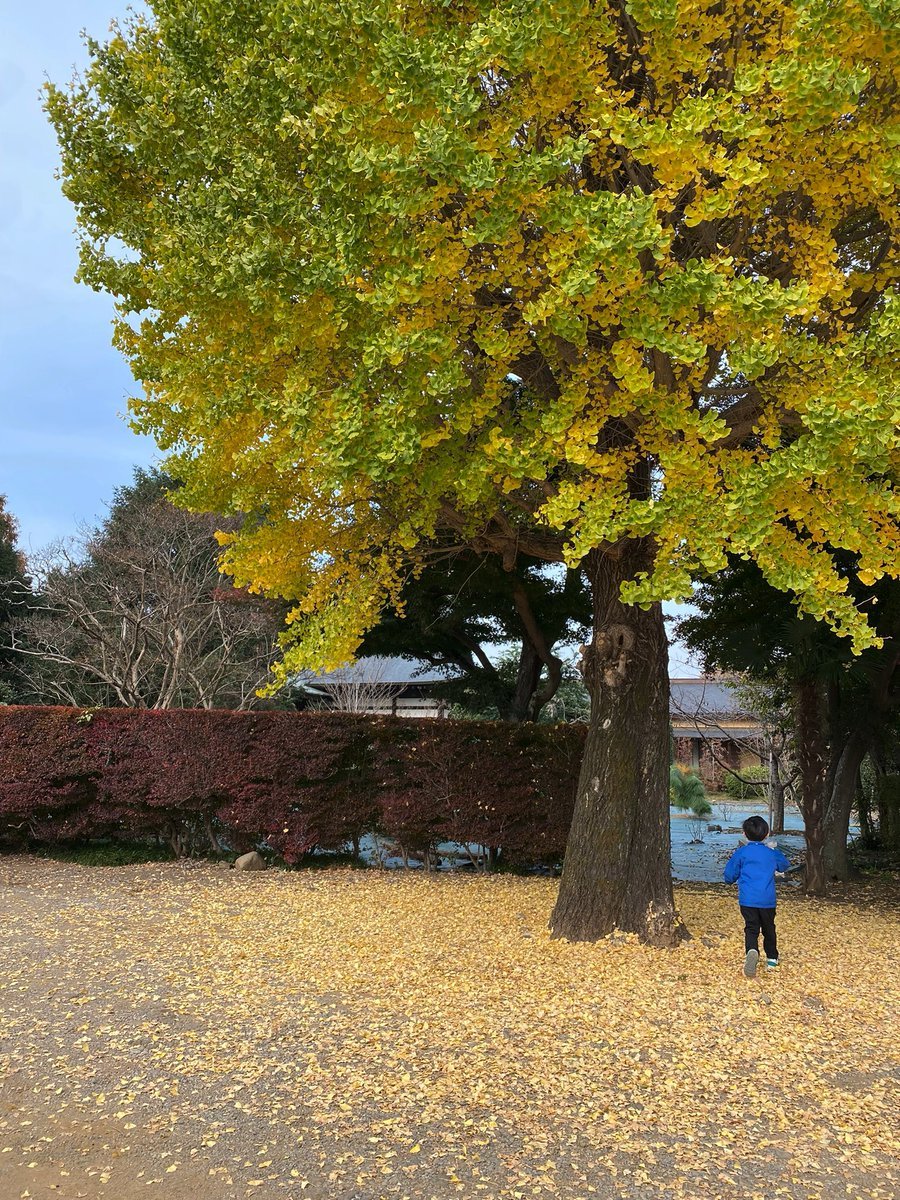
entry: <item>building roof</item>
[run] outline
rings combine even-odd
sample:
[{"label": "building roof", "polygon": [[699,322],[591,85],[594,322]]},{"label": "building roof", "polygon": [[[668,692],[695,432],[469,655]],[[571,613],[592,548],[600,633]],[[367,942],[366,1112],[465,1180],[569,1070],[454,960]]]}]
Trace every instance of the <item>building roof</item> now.
[{"label": "building roof", "polygon": [[[421,660],[396,656],[365,656],[346,667],[315,675],[309,682],[313,684],[325,684],[348,681],[390,685],[433,684],[444,682],[453,675],[453,671],[436,667]],[[670,680],[670,712],[674,715],[690,717],[694,715],[732,717],[747,716],[741,710],[728,678],[707,676],[696,678],[674,678]]]},{"label": "building roof", "polygon": [[732,718],[746,716],[740,706],[731,683],[726,677],[706,677],[696,678],[676,678],[670,680],[670,714],[690,717],[699,716],[727,716]]},{"label": "building roof", "polygon": [[[670,680],[670,718],[678,736],[699,736],[699,729],[712,737],[751,736],[759,733],[757,718],[742,711],[728,679],[719,677],[675,678]],[[342,683],[358,683],[397,688],[428,686],[446,682],[453,674],[417,659],[394,656],[367,656],[346,667],[313,676],[305,681],[305,687],[311,691],[325,690],[330,685]]]},{"label": "building roof", "polygon": [[392,686],[434,684],[447,681],[451,674],[420,660],[389,656],[369,656],[360,658],[350,665],[333,671],[315,675],[307,683],[311,687],[347,682]]},{"label": "building roof", "polygon": [[758,718],[742,710],[730,680],[726,676],[670,680],[670,718],[675,735],[681,737],[754,738],[762,736]]}]

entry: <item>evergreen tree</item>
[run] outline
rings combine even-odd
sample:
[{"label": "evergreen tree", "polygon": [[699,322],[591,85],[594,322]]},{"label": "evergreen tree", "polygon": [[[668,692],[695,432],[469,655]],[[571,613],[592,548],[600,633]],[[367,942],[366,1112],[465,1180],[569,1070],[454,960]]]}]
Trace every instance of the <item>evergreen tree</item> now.
[{"label": "evergreen tree", "polygon": [[[362,654],[406,656],[448,669],[448,682],[442,690],[451,701],[502,720],[535,720],[557,693],[564,678],[564,662],[557,652],[558,644],[584,640],[591,618],[591,599],[581,571],[548,571],[543,563],[521,556],[511,571],[504,570],[495,556],[459,552],[442,555],[436,549],[434,559],[404,587],[401,598],[401,614],[388,610],[362,643]],[[505,657],[502,664],[493,662],[486,649],[518,643],[518,649]]]},{"label": "evergreen tree", "polygon": [[847,878],[847,836],[860,767],[867,752],[882,741],[895,720],[900,697],[900,582],[890,578],[868,586],[861,584],[847,555],[837,555],[855,602],[868,613],[883,642],[855,657],[849,644],[824,625],[798,610],[794,597],[771,587],[755,564],[734,559],[727,570],[701,586],[694,597],[698,613],[679,622],[678,635],[702,658],[707,669],[740,673],[788,692],[792,701],[795,751],[801,773],[800,798],[807,834],[807,890],[821,895],[829,879]]},{"label": "evergreen tree", "polygon": [[14,703],[22,699],[22,683],[17,673],[17,657],[10,646],[13,625],[21,619],[24,610],[28,603],[29,589],[23,556],[17,545],[17,529],[15,520],[6,508],[6,497],[0,494],[0,703]]}]

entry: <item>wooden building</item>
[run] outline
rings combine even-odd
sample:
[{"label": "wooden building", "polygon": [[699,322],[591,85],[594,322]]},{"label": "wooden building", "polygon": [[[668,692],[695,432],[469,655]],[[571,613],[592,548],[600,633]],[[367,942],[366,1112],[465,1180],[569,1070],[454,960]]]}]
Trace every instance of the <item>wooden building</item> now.
[{"label": "wooden building", "polygon": [[759,766],[763,759],[763,732],[756,718],[742,711],[734,690],[723,676],[670,679],[670,717],[676,762],[692,768],[700,774],[707,786],[715,790],[721,788],[728,768],[735,770],[748,766]]}]

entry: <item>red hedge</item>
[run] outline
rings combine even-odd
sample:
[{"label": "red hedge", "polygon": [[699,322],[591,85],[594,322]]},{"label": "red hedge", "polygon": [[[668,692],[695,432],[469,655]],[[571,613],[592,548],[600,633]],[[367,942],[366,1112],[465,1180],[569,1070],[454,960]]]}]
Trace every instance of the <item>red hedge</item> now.
[{"label": "red hedge", "polygon": [[532,863],[560,858],[568,832],[584,738],[582,727],[521,725],[445,720],[409,720],[328,713],[108,709],[87,711],[58,707],[0,707],[0,838],[5,843],[72,840],[111,835],[159,834],[187,846],[214,832],[235,849],[266,842],[289,863],[314,849],[338,849],[376,830],[397,841],[408,853],[423,854],[444,840],[501,848],[512,861]]}]

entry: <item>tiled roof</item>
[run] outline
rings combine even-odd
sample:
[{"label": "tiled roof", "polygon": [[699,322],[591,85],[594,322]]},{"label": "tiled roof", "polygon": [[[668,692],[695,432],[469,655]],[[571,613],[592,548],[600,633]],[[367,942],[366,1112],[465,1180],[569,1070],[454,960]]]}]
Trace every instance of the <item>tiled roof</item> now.
[{"label": "tiled roof", "polygon": [[[390,656],[371,656],[358,659],[353,665],[315,676],[307,684],[310,688],[346,681],[388,685],[418,686],[444,683],[451,674],[420,660]],[[739,720],[747,715],[742,713],[733,690],[722,677],[688,678],[670,679],[670,715],[677,724],[689,723],[697,716],[707,722],[711,719]]]},{"label": "tiled roof", "polygon": [[445,682],[450,677],[448,673],[420,660],[381,656],[360,657],[353,665],[318,675],[309,681],[311,686],[349,681],[360,683],[391,685],[419,685]]},{"label": "tiled roof", "polygon": [[745,715],[729,682],[721,678],[702,677],[694,679],[670,679],[670,714],[675,717],[711,716],[737,718]]}]

